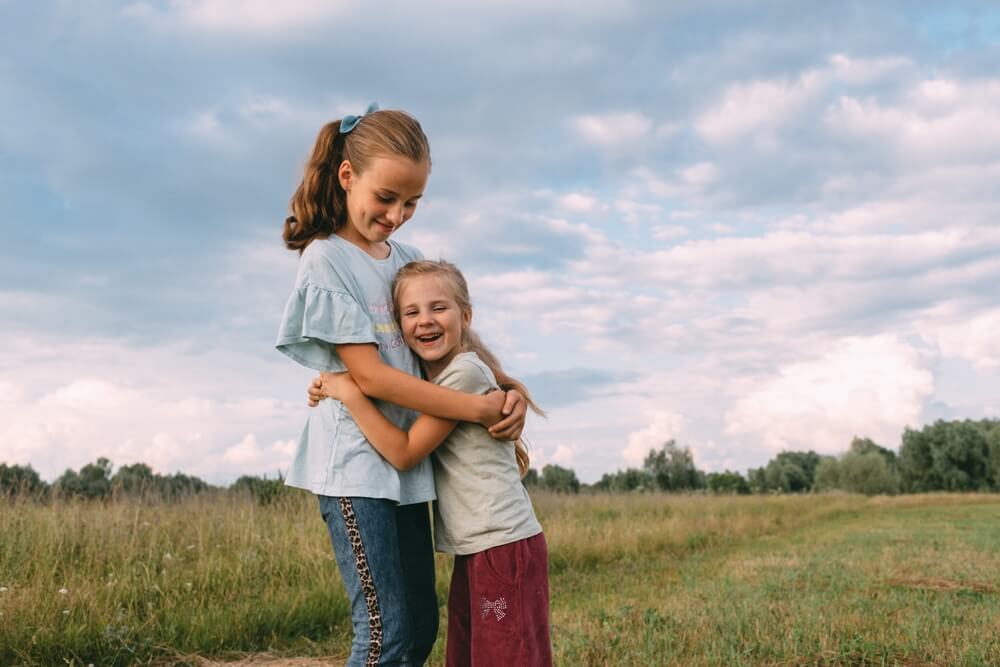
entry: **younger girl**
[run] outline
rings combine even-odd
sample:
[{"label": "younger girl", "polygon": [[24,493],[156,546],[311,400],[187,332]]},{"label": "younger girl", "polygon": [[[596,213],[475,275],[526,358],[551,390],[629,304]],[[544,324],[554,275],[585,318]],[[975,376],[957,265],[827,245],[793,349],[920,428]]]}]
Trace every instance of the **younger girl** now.
[{"label": "younger girl", "polygon": [[[456,667],[551,665],[548,613],[547,554],[545,540],[520,477],[527,471],[527,454],[519,441],[506,447],[498,445],[480,425],[427,415],[420,416],[407,431],[389,421],[346,374],[324,377],[324,391],[346,405],[367,440],[396,468],[405,471],[423,464],[432,450],[438,499],[435,503],[435,538],[437,550],[456,555],[448,605],[447,666]],[[398,271],[393,287],[394,312],[407,345],[421,358],[426,374],[435,384],[480,396],[498,388],[496,376],[503,374],[499,364],[470,328],[472,312],[466,281],[455,266],[446,262],[411,261]],[[524,387],[518,384],[529,405],[539,413]]]},{"label": "younger girl", "polygon": [[[521,432],[526,408],[515,392],[502,396],[472,396],[421,380],[419,365],[402,339],[392,315],[391,283],[399,267],[422,256],[417,250],[389,238],[414,213],[431,169],[427,138],[416,120],[402,111],[379,111],[374,105],[361,117],[346,117],[322,127],[301,182],[292,199],[283,234],[286,246],[301,255],[294,289],[286,304],[276,347],[301,364],[319,371],[349,372],[389,422],[406,429],[416,418],[412,410],[447,418],[491,425],[501,439]],[[310,416],[285,483],[317,493],[351,605],[354,634],[349,665],[422,665],[436,640],[438,621],[428,502],[436,496],[430,463],[399,473],[375,452],[342,404],[325,400]],[[511,416],[500,422],[502,406]]]}]

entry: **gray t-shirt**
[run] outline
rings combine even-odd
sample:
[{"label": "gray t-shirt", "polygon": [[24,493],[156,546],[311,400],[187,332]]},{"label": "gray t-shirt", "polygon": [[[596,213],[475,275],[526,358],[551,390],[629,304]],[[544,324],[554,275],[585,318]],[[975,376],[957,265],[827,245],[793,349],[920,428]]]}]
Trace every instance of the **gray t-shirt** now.
[{"label": "gray t-shirt", "polygon": [[[423,258],[415,248],[389,240],[390,254],[385,260],[375,259],[353,244],[335,235],[311,242],[300,257],[295,285],[285,307],[275,347],[302,365],[320,371],[338,372],[347,370],[336,351],[335,344],[376,343],[381,359],[388,365],[420,378],[419,364],[403,340],[392,311],[391,284],[396,273],[405,263]],[[410,471],[398,472],[371,447],[343,403],[329,398],[311,410],[285,483],[320,495],[383,498],[406,504],[425,502],[435,497],[432,466],[426,459]],[[407,430],[415,419],[414,411],[375,399],[376,406],[394,425]]]},{"label": "gray t-shirt", "polygon": [[[449,436],[432,455],[438,499],[434,504],[436,550],[448,553],[466,555],[537,535],[542,529],[534,514],[530,499],[520,479],[513,443],[494,440],[485,428],[477,424],[460,422]],[[474,352],[459,353],[433,381],[437,384],[471,394],[483,394],[498,387],[493,373]]]}]

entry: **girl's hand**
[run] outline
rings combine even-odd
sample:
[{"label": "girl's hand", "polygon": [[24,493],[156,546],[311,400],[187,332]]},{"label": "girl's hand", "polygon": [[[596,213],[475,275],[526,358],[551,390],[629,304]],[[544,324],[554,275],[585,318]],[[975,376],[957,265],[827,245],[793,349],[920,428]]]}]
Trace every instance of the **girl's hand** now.
[{"label": "girl's hand", "polygon": [[323,378],[318,376],[313,379],[312,383],[308,389],[308,402],[310,407],[316,407],[319,403],[319,402],[327,397],[323,392]]},{"label": "girl's hand", "polygon": [[314,379],[308,390],[309,402],[310,407],[316,407],[320,401],[330,397],[344,402],[361,394],[360,389],[348,372],[337,373],[323,372]]},{"label": "girl's hand", "polygon": [[519,439],[524,428],[527,410],[527,402],[517,390],[511,390],[506,392],[505,400],[501,412],[506,417],[489,427],[489,433],[495,439],[505,441],[513,441]]},{"label": "girl's hand", "polygon": [[346,402],[364,395],[354,380],[348,372],[336,373],[323,372],[320,376],[321,382],[320,392],[326,397],[333,398],[342,402]]}]

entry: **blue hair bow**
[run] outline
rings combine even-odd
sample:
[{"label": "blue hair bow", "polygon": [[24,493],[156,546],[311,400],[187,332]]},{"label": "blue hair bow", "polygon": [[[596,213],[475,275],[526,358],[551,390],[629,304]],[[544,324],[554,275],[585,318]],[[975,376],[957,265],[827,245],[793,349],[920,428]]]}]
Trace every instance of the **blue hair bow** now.
[{"label": "blue hair bow", "polygon": [[364,113],[359,116],[349,115],[344,116],[340,125],[340,133],[345,134],[352,131],[363,117],[380,109],[376,101],[369,104]]}]

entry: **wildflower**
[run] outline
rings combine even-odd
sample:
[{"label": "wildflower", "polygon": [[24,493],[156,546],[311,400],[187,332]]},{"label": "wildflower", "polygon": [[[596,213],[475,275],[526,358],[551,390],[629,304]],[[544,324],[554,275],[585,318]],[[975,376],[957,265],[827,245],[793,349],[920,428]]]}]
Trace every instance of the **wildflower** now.
[{"label": "wildflower", "polygon": [[64,609],[62,612],[63,615],[69,615],[70,611],[68,609]]},{"label": "wildflower", "polygon": [[171,553],[167,552],[164,556],[164,560],[167,561],[168,561],[172,560],[173,557],[172,557]]},{"label": "wildflower", "polygon": [[59,594],[63,595],[67,595],[69,591],[65,588],[60,588],[58,591]]},{"label": "wildflower", "polygon": [[4,593],[8,591],[8,588],[4,586],[0,586],[0,593]]},{"label": "wildflower", "polygon": [[191,550],[195,549],[197,547],[193,544],[186,546],[186,550],[190,551]]},{"label": "wildflower", "polygon": [[192,582],[187,582],[185,583],[185,587],[188,591],[192,590],[193,585]]}]

